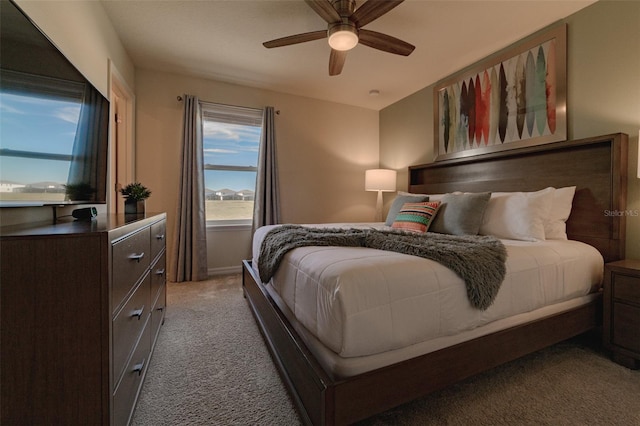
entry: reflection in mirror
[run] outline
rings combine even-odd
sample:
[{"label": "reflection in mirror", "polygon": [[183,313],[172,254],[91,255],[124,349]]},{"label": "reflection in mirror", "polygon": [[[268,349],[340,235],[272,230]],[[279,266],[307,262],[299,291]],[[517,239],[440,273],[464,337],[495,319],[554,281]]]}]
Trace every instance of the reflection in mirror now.
[{"label": "reflection in mirror", "polygon": [[0,58],[0,184],[0,206],[53,204],[86,202],[95,203],[106,203],[106,187],[109,103],[105,97],[69,63],[57,49],[12,2],[0,0]]}]

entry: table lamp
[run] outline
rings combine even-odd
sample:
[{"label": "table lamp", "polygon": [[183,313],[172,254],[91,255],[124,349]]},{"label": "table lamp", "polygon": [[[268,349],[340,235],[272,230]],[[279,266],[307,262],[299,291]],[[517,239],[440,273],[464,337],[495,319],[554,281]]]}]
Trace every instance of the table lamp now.
[{"label": "table lamp", "polygon": [[383,169],[371,169],[365,171],[365,191],[377,191],[377,197],[375,221],[378,222],[382,221],[382,206],[383,202],[382,197],[382,192],[396,192],[396,176],[397,174],[395,170]]}]

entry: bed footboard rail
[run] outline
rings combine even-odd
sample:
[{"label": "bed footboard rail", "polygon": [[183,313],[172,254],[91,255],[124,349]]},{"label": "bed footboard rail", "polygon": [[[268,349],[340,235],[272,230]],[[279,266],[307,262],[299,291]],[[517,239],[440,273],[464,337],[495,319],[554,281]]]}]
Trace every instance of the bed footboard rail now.
[{"label": "bed footboard rail", "polygon": [[278,371],[298,409],[304,423],[316,425],[333,424],[333,392],[332,381],[308,350],[287,320],[277,307],[253,269],[250,261],[243,260],[243,287],[244,293]]}]

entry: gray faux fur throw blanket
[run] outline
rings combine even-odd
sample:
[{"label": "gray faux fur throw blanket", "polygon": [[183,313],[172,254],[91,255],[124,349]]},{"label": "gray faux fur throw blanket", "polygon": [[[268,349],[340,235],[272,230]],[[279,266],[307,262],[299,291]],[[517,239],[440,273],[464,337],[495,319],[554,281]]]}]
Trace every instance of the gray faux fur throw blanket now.
[{"label": "gray faux fur throw blanket", "polygon": [[293,225],[284,225],[268,231],[262,243],[258,263],[258,270],[262,282],[269,282],[285,254],[292,249],[304,246],[337,246],[364,247],[390,251],[413,255],[437,261],[452,270],[465,281],[467,295],[473,307],[484,311],[492,304],[506,274],[506,249],[500,240],[491,236],[459,236],[430,233],[419,234],[393,230],[316,228]]}]

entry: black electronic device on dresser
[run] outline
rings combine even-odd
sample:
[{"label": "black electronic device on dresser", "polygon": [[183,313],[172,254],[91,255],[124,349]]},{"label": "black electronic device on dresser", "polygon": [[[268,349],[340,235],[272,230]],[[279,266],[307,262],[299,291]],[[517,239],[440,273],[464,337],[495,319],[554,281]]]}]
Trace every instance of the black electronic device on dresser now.
[{"label": "black electronic device on dresser", "polygon": [[603,345],[611,351],[614,361],[627,367],[635,369],[640,367],[640,260],[632,260],[628,259],[605,264],[604,289]]},{"label": "black electronic device on dresser", "polygon": [[166,214],[160,213],[132,218],[125,215],[99,215],[92,221],[61,221],[56,224],[28,224],[0,228],[0,262],[1,266],[0,307],[1,322],[0,341],[1,357],[0,424],[125,425],[129,423],[141,388],[164,316],[166,303],[165,244]]}]

